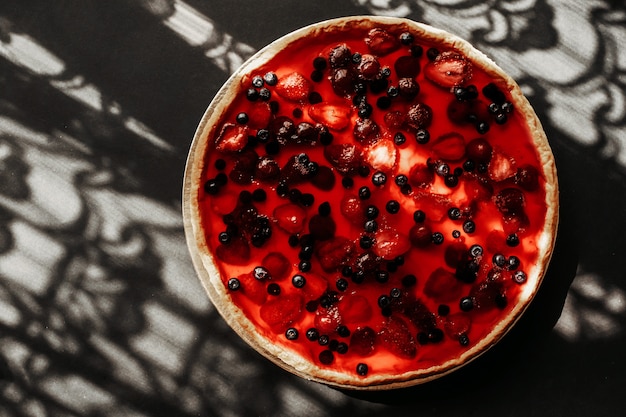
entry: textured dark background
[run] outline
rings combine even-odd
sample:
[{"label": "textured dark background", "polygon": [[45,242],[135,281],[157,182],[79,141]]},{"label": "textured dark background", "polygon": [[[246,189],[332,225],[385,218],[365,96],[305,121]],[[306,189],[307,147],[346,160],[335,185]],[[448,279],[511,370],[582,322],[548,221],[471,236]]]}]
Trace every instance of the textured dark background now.
[{"label": "textured dark background", "polygon": [[[0,416],[412,416],[620,416],[625,412],[626,358],[626,135],[626,11],[622,1],[467,0],[202,1],[198,0],[4,1],[0,4]],[[182,174],[188,147],[202,113],[227,76],[257,49],[295,28],[328,18],[359,14],[399,15],[438,26],[465,37],[497,61],[522,86],[543,121],[557,160],[561,189],[561,222],[556,250],[545,284],[523,319],[496,347],[461,371],[427,385],[399,391],[371,394],[342,392],[296,378],[274,366],[239,340],[210,305],[196,278],[185,246],[180,209]]]}]

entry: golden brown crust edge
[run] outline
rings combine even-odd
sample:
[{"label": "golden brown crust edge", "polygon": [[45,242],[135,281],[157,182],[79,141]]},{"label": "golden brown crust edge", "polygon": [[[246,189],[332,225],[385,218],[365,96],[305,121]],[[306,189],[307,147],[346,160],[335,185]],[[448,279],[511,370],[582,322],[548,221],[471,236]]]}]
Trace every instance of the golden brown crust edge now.
[{"label": "golden brown crust edge", "polygon": [[[406,19],[365,16],[356,16],[325,21],[300,29],[285,36],[262,49],[233,74],[220,90],[204,114],[193,139],[186,166],[183,184],[183,218],[187,242],[195,269],[206,292],[218,311],[235,332],[260,353],[282,368],[303,378],[346,389],[379,390],[401,388],[423,383],[447,374],[477,358],[499,340],[521,316],[536,293],[546,272],[554,246],[558,222],[558,187],[555,162],[546,135],[536,114],[517,84],[490,59],[466,41],[442,30]],[[547,209],[545,227],[538,243],[539,256],[537,265],[528,271],[528,281],[525,285],[518,304],[492,331],[487,337],[457,358],[428,369],[410,372],[400,375],[376,375],[363,378],[318,367],[296,353],[284,350],[259,334],[250,320],[235,307],[225,289],[213,256],[209,251],[201,225],[198,204],[201,174],[204,168],[205,155],[210,144],[206,139],[211,136],[229,101],[220,99],[231,96],[241,89],[240,77],[268,61],[274,53],[301,37],[321,32],[342,31],[354,27],[401,29],[409,29],[424,40],[438,42],[463,53],[476,65],[486,70],[490,75],[502,79],[504,84],[499,87],[509,91],[516,109],[524,116],[539,154],[546,183],[546,199]]]}]

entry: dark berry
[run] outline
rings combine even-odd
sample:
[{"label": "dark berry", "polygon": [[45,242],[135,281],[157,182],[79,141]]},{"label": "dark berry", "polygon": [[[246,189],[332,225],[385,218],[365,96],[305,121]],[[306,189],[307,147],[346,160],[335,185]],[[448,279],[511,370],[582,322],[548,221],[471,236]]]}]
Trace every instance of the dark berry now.
[{"label": "dark berry", "polygon": [[384,294],[380,296],[379,295],[378,302],[377,300],[378,305],[381,309],[384,308],[388,307],[391,303],[391,300],[389,296]]},{"label": "dark berry", "polygon": [[314,91],[312,92],[310,92],[308,96],[308,102],[311,104],[317,104],[322,102],[323,100],[322,96],[318,92]]},{"label": "dark berry", "polygon": [[205,182],[204,187],[203,187],[205,192],[210,195],[215,195],[219,192],[220,188],[220,187],[216,180],[214,179],[210,179]]},{"label": "dark berry", "polygon": [[377,272],[376,270],[375,277],[376,281],[380,283],[385,283],[389,281],[389,272],[384,270],[378,270]]},{"label": "dark berry", "polygon": [[354,181],[352,177],[346,176],[342,178],[342,185],[344,188],[349,189],[353,187],[354,185]]},{"label": "dark berry", "polygon": [[241,284],[238,278],[230,278],[228,281],[228,288],[232,291],[236,291],[240,289]]},{"label": "dark berry", "polygon": [[381,171],[378,171],[372,175],[372,181],[373,185],[377,186],[381,186],[385,184],[387,180],[387,178],[386,174]]},{"label": "dark berry", "polygon": [[271,283],[267,286],[267,290],[268,294],[276,296],[280,294],[281,293],[281,289],[279,285],[276,283]]},{"label": "dark berry", "polygon": [[370,189],[366,186],[363,186],[359,189],[358,194],[359,198],[362,200],[366,200],[370,198],[371,197],[371,193]]},{"label": "dark berry", "polygon": [[306,332],[305,334],[306,338],[310,341],[317,341],[320,335],[318,330],[314,328],[309,328]]},{"label": "dark berry", "polygon": [[387,90],[387,96],[391,98],[397,97],[399,94],[399,90],[397,86],[390,86]]},{"label": "dark berry", "polygon": [[466,220],[468,221],[464,222],[463,227],[464,232],[469,234],[475,232],[476,228],[475,222],[471,220]]},{"label": "dark berry", "polygon": [[373,219],[377,218],[379,214],[379,210],[376,206],[372,205],[368,205],[366,208],[365,213],[366,218],[369,219]]},{"label": "dark berry", "polygon": [[506,239],[506,244],[511,247],[515,247],[519,245],[520,242],[517,234],[513,233],[513,234],[508,235]]},{"label": "dark berry", "polygon": [[417,279],[415,275],[411,274],[408,274],[404,276],[401,281],[403,286],[406,287],[411,287],[417,284]]},{"label": "dark berry", "polygon": [[257,88],[259,88],[263,87],[264,83],[263,77],[259,76],[261,75],[257,75],[253,77],[252,81],[252,85]]},{"label": "dark berry", "polygon": [[363,376],[367,375],[368,371],[368,365],[364,363],[358,363],[356,367],[356,371],[358,375]]},{"label": "dark berry", "polygon": [[461,236],[461,232],[457,230],[453,230],[452,235],[453,239],[454,237],[455,239],[460,237]]},{"label": "dark berry", "polygon": [[492,261],[494,265],[502,268],[503,267],[506,265],[506,257],[503,255],[499,253],[493,255]]},{"label": "dark berry", "polygon": [[470,297],[463,297],[460,301],[459,305],[461,310],[465,312],[467,312],[473,309],[474,307],[474,303],[472,298]]},{"label": "dark berry", "polygon": [[443,243],[444,241],[444,235],[440,232],[434,232],[432,235],[431,239],[433,243],[439,245]]},{"label": "dark berry", "polygon": [[267,195],[264,189],[258,188],[259,189],[255,189],[252,193],[252,200],[256,202],[262,202],[266,200],[267,196]]},{"label": "dark berry", "polygon": [[413,214],[413,218],[415,223],[422,223],[425,221],[426,217],[426,215],[424,211],[420,210],[416,210]]},{"label": "dark berry", "polygon": [[483,87],[482,92],[485,97],[497,104],[502,104],[505,102],[506,98],[503,92],[493,83],[489,83]]},{"label": "dark berry", "polygon": [[298,330],[294,328],[288,328],[285,333],[285,337],[289,340],[297,340],[299,335]]},{"label": "dark berry", "polygon": [[231,238],[230,234],[227,232],[221,232],[220,234],[219,232],[218,238],[219,242],[223,244],[227,244],[230,242]]},{"label": "dark berry", "polygon": [[488,123],[483,121],[476,123],[476,129],[479,134],[484,134],[488,132],[490,127]]},{"label": "dark berry", "polygon": [[461,346],[468,346],[470,342],[469,337],[465,334],[463,334],[459,336],[459,339],[458,339]]},{"label": "dark berry", "polygon": [[425,144],[429,142],[430,138],[430,134],[428,130],[422,128],[417,130],[416,135],[416,141],[420,144]]},{"label": "dark berry", "polygon": [[456,207],[453,207],[448,210],[448,217],[452,220],[457,220],[461,217],[461,213],[462,214],[460,209]]},{"label": "dark berry", "polygon": [[520,259],[516,256],[513,255],[509,257],[507,261],[507,266],[509,270],[516,270],[520,265]]},{"label": "dark berry", "polygon": [[400,210],[400,203],[396,200],[389,200],[386,204],[386,211],[391,214],[397,214]]},{"label": "dark berry", "polygon": [[526,282],[527,278],[527,276],[525,272],[521,271],[516,271],[513,275],[513,277],[512,277],[514,281],[515,282],[519,284]]},{"label": "dark berry", "polygon": [[445,183],[447,187],[452,188],[456,187],[458,185],[459,181],[458,177],[452,174],[453,175],[446,175],[444,178],[444,183]]},{"label": "dark berry", "polygon": [[313,59],[313,66],[316,70],[323,71],[327,66],[327,62],[325,58],[320,56],[317,57]]},{"label": "dark berry", "polygon": [[322,203],[318,206],[318,214],[322,216],[326,216],[330,215],[331,211],[331,207],[329,202],[327,201]]},{"label": "dark berry", "polygon": [[475,258],[482,256],[483,252],[483,247],[477,244],[475,244],[470,247],[469,252],[470,255]]},{"label": "dark berry", "polygon": [[274,86],[278,83],[278,79],[276,74],[272,72],[267,72],[263,77],[264,82],[268,85],[270,86]]},{"label": "dark berry", "polygon": [[348,327],[344,325],[339,325],[336,330],[339,336],[342,337],[349,337],[351,333]]},{"label": "dark berry", "polygon": [[409,32],[404,32],[400,34],[399,38],[400,42],[404,45],[408,45],[412,44],[414,40],[414,36]]},{"label": "dark berry", "polygon": [[346,290],[347,289],[349,284],[347,280],[344,278],[340,278],[335,282],[337,290],[342,291],[342,292]]},{"label": "dark berry", "polygon": [[317,83],[322,81],[324,77],[324,75],[322,71],[318,70],[313,70],[310,75],[311,80]]},{"label": "dark berry", "polygon": [[432,61],[438,57],[440,53],[438,49],[434,47],[431,47],[427,49],[426,54],[427,58],[431,61]]},{"label": "dark berry", "polygon": [[378,227],[378,225],[376,221],[372,219],[373,220],[366,220],[364,224],[364,228],[365,232],[372,233],[376,231]]},{"label": "dark berry", "polygon": [[322,364],[326,365],[330,365],[334,360],[334,355],[332,351],[330,350],[323,350],[319,355],[319,359]]},{"label": "dark berry", "polygon": [[397,145],[401,145],[405,143],[406,141],[406,136],[401,132],[397,132],[394,136],[394,143]]},{"label": "dark berry", "polygon": [[359,244],[362,249],[369,249],[374,245],[374,241],[372,237],[366,235],[362,235],[359,240]]},{"label": "dark berry", "polygon": [[254,88],[249,88],[246,92],[246,97],[248,100],[253,102],[259,99],[259,91]]},{"label": "dark berry", "polygon": [[330,340],[329,336],[327,335],[320,335],[318,338],[318,344],[321,346],[325,346],[329,344]]},{"label": "dark berry", "polygon": [[438,307],[438,314],[443,317],[448,315],[450,312],[450,308],[448,305],[444,304],[440,304]]},{"label": "dark berry", "polygon": [[411,53],[412,56],[415,57],[419,58],[420,57],[423,55],[423,47],[419,45],[412,45],[410,49]]},{"label": "dark berry", "polygon": [[269,101],[271,97],[271,91],[268,89],[264,87],[259,90],[259,98],[263,101]]},{"label": "dark berry", "polygon": [[392,101],[390,97],[386,96],[379,96],[376,101],[376,105],[379,109],[384,110],[389,109],[387,108],[391,107]]},{"label": "dark berry", "polygon": [[261,280],[265,280],[270,278],[270,274],[268,270],[264,267],[262,266],[258,266],[253,269],[253,274],[254,278],[261,281]]}]

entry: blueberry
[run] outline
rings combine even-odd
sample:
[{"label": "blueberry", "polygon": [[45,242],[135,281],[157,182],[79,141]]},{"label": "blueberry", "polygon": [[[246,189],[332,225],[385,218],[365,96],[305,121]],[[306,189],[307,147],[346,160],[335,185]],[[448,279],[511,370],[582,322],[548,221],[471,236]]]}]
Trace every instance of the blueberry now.
[{"label": "blueberry", "polygon": [[376,186],[381,186],[385,184],[387,180],[387,178],[386,174],[380,171],[378,171],[372,175],[372,183]]},{"label": "blueberry", "polygon": [[297,288],[301,288],[305,286],[306,282],[306,278],[303,275],[297,274],[293,276],[292,281],[293,286]]},{"label": "blueberry", "polygon": [[344,325],[339,325],[336,330],[339,336],[345,338],[345,337],[349,337],[351,333],[348,327]]},{"label": "blueberry", "polygon": [[399,132],[397,132],[394,136],[394,143],[397,145],[401,145],[405,143],[406,141],[406,137],[403,133]]},{"label": "blueberry", "polygon": [[335,284],[337,289],[342,292],[346,290],[347,289],[349,284],[347,280],[344,278],[338,278]]},{"label": "blueberry", "polygon": [[358,375],[363,376],[367,375],[368,371],[368,365],[364,363],[358,363],[356,367],[356,371]]},{"label": "blueberry", "polygon": [[306,338],[310,341],[316,341],[319,339],[320,335],[318,330],[314,328],[309,328],[306,332],[305,334]]},{"label": "blueberry", "polygon": [[465,312],[467,312],[473,309],[474,307],[474,303],[472,298],[470,297],[463,297],[460,301],[459,305],[461,310]]},{"label": "blueberry", "polygon": [[359,198],[362,200],[366,200],[370,198],[371,197],[371,193],[370,189],[366,186],[363,186],[359,189],[358,194]]},{"label": "blueberry", "polygon": [[429,131],[423,128],[417,130],[416,135],[416,141],[420,144],[424,144],[428,143],[430,139],[430,135]]},{"label": "blueberry", "polygon": [[415,223],[422,223],[425,221],[426,217],[426,215],[424,211],[417,209],[413,214],[413,219]]},{"label": "blueberry", "polygon": [[448,210],[448,217],[452,220],[457,220],[461,217],[461,213],[462,214],[460,209],[456,207],[453,207]]},{"label": "blueberry", "polygon": [[255,75],[252,80],[252,84],[254,87],[259,88],[263,87],[264,83],[264,78],[259,75]]},{"label": "blueberry", "polygon": [[397,214],[400,210],[400,203],[396,200],[389,200],[386,204],[386,211],[391,214]]},{"label": "blueberry", "polygon": [[288,328],[285,333],[285,337],[289,340],[294,340],[298,339],[299,334],[296,328]]},{"label": "blueberry", "polygon": [[492,259],[493,264],[499,267],[504,267],[506,264],[506,257],[503,255],[499,253],[495,253]]},{"label": "blueberry", "polygon": [[327,62],[325,58],[320,56],[321,57],[316,57],[313,61],[313,65],[314,69],[321,71],[323,71],[327,66]]},{"label": "blueberry", "polygon": [[379,210],[376,206],[372,205],[368,205],[366,208],[365,213],[366,218],[369,219],[373,219],[377,218],[379,214]]},{"label": "blueberry", "polygon": [[439,245],[443,243],[444,241],[444,237],[442,233],[440,232],[434,232],[432,235],[431,239],[433,243]]},{"label": "blueberry", "polygon": [[401,281],[403,286],[407,287],[411,287],[417,284],[417,280],[416,276],[412,274],[408,274],[403,277]]},{"label": "blueberry", "polygon": [[334,355],[332,351],[330,350],[323,350],[319,355],[319,359],[322,364],[326,365],[330,365],[334,360]]},{"label": "blueberry", "polygon": [[513,233],[513,234],[508,235],[506,239],[506,244],[511,247],[515,247],[519,245],[520,242],[517,234]]},{"label": "blueberry", "polygon": [[232,291],[236,291],[240,289],[241,285],[241,284],[238,278],[230,278],[228,281],[228,288]]},{"label": "blueberry", "polygon": [[263,77],[264,82],[268,85],[270,86],[274,86],[277,84],[278,80],[277,76],[276,74],[272,72],[267,72]]},{"label": "blueberry", "polygon": [[468,221],[464,222],[463,227],[464,232],[469,234],[475,232],[476,228],[475,222],[471,220],[466,220]]}]

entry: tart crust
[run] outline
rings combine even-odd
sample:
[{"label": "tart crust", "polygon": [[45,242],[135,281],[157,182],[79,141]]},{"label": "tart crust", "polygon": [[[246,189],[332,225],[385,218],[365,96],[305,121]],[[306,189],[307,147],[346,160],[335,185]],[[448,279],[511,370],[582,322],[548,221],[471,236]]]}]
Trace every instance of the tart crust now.
[{"label": "tart crust", "polygon": [[[300,377],[344,389],[377,390],[401,388],[423,383],[445,375],[472,361],[491,347],[512,327],[522,315],[537,292],[546,272],[554,246],[558,222],[558,185],[554,158],[544,131],[535,112],[514,80],[506,74],[489,58],[466,41],[445,31],[406,19],[368,16],[355,16],[324,21],[295,31],[277,40],[258,52],[231,76],[218,92],[201,119],[190,148],[184,176],[182,208],[186,238],[193,263],[199,278],[210,299],[224,319],[236,333],[257,351],[280,367]],[[306,358],[293,351],[286,350],[257,332],[254,325],[232,301],[222,281],[215,257],[208,247],[202,226],[198,203],[199,193],[202,188],[201,178],[211,144],[206,138],[215,136],[221,118],[227,108],[231,98],[244,89],[249,81],[246,75],[273,58],[274,54],[300,39],[328,33],[349,31],[356,28],[381,28],[396,32],[410,31],[420,38],[461,52],[476,66],[486,71],[488,75],[503,81],[497,87],[509,93],[516,110],[525,119],[540,159],[542,173],[545,179],[545,203],[547,207],[545,225],[537,242],[538,260],[536,264],[526,269],[527,278],[515,307],[505,315],[485,338],[469,348],[460,355],[439,365],[400,374],[374,374],[363,377],[320,367]]]}]

